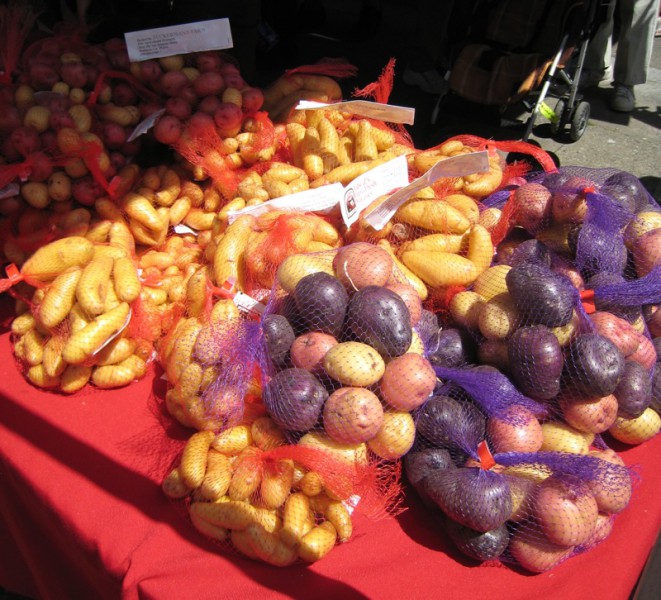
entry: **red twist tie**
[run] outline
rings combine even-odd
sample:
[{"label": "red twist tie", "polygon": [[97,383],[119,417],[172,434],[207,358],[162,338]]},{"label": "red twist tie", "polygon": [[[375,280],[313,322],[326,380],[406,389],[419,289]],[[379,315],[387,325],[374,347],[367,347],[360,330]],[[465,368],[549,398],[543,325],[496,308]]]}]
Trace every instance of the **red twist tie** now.
[{"label": "red twist tie", "polygon": [[12,263],[4,267],[8,278],[0,280],[0,293],[4,292],[8,290],[19,282],[23,281],[24,277],[20,272],[18,268],[15,264]]},{"label": "red twist tie", "polygon": [[480,464],[480,468],[483,470],[489,470],[497,464],[487,444],[486,440],[484,440],[478,444],[477,449],[477,453],[479,458]]},{"label": "red twist tie", "polygon": [[594,289],[585,289],[580,292],[580,297],[582,305],[584,309],[587,314],[592,314],[596,312],[596,308],[594,300],[595,294]]},{"label": "red twist tie", "polygon": [[235,282],[234,278],[230,278],[224,282],[221,286],[210,286],[211,291],[213,295],[229,299],[233,299],[235,295]]}]

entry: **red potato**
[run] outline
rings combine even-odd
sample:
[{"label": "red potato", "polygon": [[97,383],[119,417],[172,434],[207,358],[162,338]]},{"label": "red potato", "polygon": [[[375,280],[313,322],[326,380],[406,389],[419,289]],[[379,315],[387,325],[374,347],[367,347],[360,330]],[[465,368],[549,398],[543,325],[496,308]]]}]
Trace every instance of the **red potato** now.
[{"label": "red potato", "polygon": [[215,71],[206,71],[201,73],[192,83],[193,89],[199,98],[210,95],[218,95],[225,89],[226,85],[223,76],[219,73]]},{"label": "red potato", "polygon": [[197,105],[199,101],[199,97],[191,85],[187,85],[179,92],[179,97],[188,102],[193,106]]},{"label": "red potato", "polygon": [[33,88],[38,91],[43,90],[50,90],[54,84],[61,80],[57,70],[43,63],[36,63],[30,66],[28,79]]},{"label": "red potato", "polygon": [[51,158],[43,152],[36,152],[30,156],[31,166],[30,180],[39,182],[45,181],[50,177],[53,172],[53,166]]},{"label": "red potato", "polygon": [[120,70],[125,72],[129,70],[130,65],[130,61],[127,53],[125,49],[119,51],[108,53],[107,57],[110,64],[113,69]]},{"label": "red potato", "polygon": [[639,334],[632,326],[629,322],[606,311],[598,311],[590,315],[590,318],[595,327],[596,332],[610,340],[619,349],[623,356],[627,357],[632,354],[637,350],[640,343]]},{"label": "red potato", "polygon": [[0,144],[0,155],[8,162],[17,162],[21,161],[24,157],[20,154],[14,145],[10,137],[6,137]]},{"label": "red potato", "polygon": [[168,96],[173,97],[177,96],[189,83],[189,79],[183,72],[175,70],[176,71],[168,71],[164,73],[160,80],[160,86],[163,93]]},{"label": "red potato", "polygon": [[147,60],[139,63],[139,75],[141,80],[145,82],[152,83],[158,81],[161,77],[163,73],[162,69],[157,61],[153,60]]},{"label": "red potato", "polygon": [[210,95],[212,96],[206,96],[199,101],[197,108],[198,111],[208,114],[213,116],[213,115],[222,102],[218,96]]},{"label": "red potato", "polygon": [[565,276],[569,279],[574,287],[580,291],[584,289],[585,285],[584,280],[579,271],[571,262],[555,254],[552,257],[551,270]]},{"label": "red potato", "polygon": [[513,558],[526,570],[535,573],[541,573],[551,570],[571,555],[575,548],[554,544],[547,539],[537,526],[526,524],[515,531],[508,546]]},{"label": "red potato", "polygon": [[171,145],[176,143],[181,136],[183,129],[183,125],[181,121],[172,115],[162,115],[157,121],[154,127],[154,137],[159,142],[166,145]]},{"label": "red potato", "polygon": [[125,82],[120,82],[115,84],[112,90],[112,102],[118,106],[133,106],[138,104],[138,97],[135,91],[131,85]]},{"label": "red potato", "polygon": [[560,546],[569,547],[580,545],[586,542],[593,536],[599,511],[597,503],[588,485],[577,477],[564,474],[553,474],[539,484],[535,493],[533,513],[542,530],[551,542]]},{"label": "red potato", "polygon": [[552,215],[554,220],[559,223],[582,223],[587,213],[587,201],[585,195],[582,190],[587,187],[591,187],[595,184],[586,179],[575,176],[571,176],[564,184],[561,188],[555,191],[552,200]]},{"label": "red potato", "polygon": [[164,105],[167,114],[170,114],[183,121],[189,119],[192,114],[192,107],[190,103],[181,97],[175,97],[167,99]]},{"label": "red potato", "polygon": [[614,522],[612,515],[604,513],[599,513],[593,537],[589,541],[584,544],[587,547],[592,547],[605,540],[612,533]]},{"label": "red potato", "polygon": [[100,135],[104,143],[104,146],[109,149],[117,149],[121,148],[128,138],[128,133],[125,128],[118,124],[113,122],[105,122],[101,124]]},{"label": "red potato", "polygon": [[540,450],[543,440],[543,433],[540,423],[533,413],[521,405],[513,405],[505,415],[489,418],[487,424],[487,433],[493,452],[536,452]]},{"label": "red potato", "polygon": [[551,193],[544,185],[536,183],[525,183],[515,190],[512,199],[514,206],[514,219],[516,224],[522,227],[530,232],[534,232],[546,223],[550,215],[551,207]]},{"label": "red potato", "polygon": [[84,88],[88,82],[88,74],[85,67],[82,62],[67,62],[61,66],[60,73],[60,78],[72,88]]},{"label": "red potato", "polygon": [[75,128],[75,122],[71,114],[65,111],[51,111],[49,118],[49,127],[54,130],[57,131],[64,127],[71,128]]},{"label": "red potato", "polygon": [[405,283],[396,282],[385,285],[387,288],[396,293],[403,299],[410,313],[410,321],[412,326],[415,326],[418,322],[422,314],[422,302],[416,290],[410,285]]},{"label": "red potato", "polygon": [[214,71],[219,72],[223,63],[222,59],[218,54],[211,52],[203,52],[195,55],[195,65],[200,72],[205,72]]},{"label": "red potato", "polygon": [[0,109],[0,133],[8,133],[22,124],[22,121],[20,113],[17,107],[9,103],[3,103]]},{"label": "red potato", "polygon": [[648,328],[650,332],[650,335],[654,338],[661,337],[661,309],[658,307],[653,307],[651,310],[651,314],[647,317],[646,322]]},{"label": "red potato", "polygon": [[72,195],[77,202],[85,206],[93,206],[98,198],[100,198],[104,193],[101,187],[93,180],[91,175],[76,179],[72,184]]},{"label": "red potato", "polygon": [[38,100],[37,104],[46,108],[52,112],[61,111],[67,112],[72,104],[68,96],[57,94],[49,94]]},{"label": "red potato", "polygon": [[9,137],[14,148],[21,156],[26,157],[36,152],[41,149],[41,142],[39,134],[34,128],[27,126],[20,126],[13,130]]},{"label": "red potato", "polygon": [[243,119],[242,109],[235,104],[227,102],[223,102],[218,107],[214,113],[213,118],[221,136],[226,137],[232,137],[239,132]]},{"label": "red potato", "polygon": [[389,361],[379,384],[381,396],[386,403],[397,410],[404,411],[410,411],[422,405],[433,392],[436,382],[436,375],[429,361],[419,354],[407,353]]},{"label": "red potato", "polygon": [[565,421],[577,430],[593,434],[603,433],[611,427],[617,417],[618,409],[618,403],[616,397],[612,394],[607,396],[594,398],[589,397],[573,396],[566,394],[559,399],[559,404]]},{"label": "red potato", "polygon": [[132,153],[128,154],[120,150],[109,153],[110,162],[115,172],[117,172],[123,168],[127,164],[128,160],[128,156],[131,156],[137,153],[137,151]]},{"label": "red potato", "polygon": [[186,128],[189,135],[194,138],[194,137],[203,136],[207,132],[215,129],[215,122],[212,116],[202,112],[195,112],[188,121]]},{"label": "red potato", "polygon": [[143,102],[145,103],[140,103],[139,107],[141,118],[144,119],[156,112],[162,108],[162,104],[155,102]]},{"label": "red potato", "polygon": [[338,278],[348,290],[357,290],[370,285],[385,286],[391,276],[393,267],[393,260],[385,249],[364,242],[358,242],[340,248],[333,260],[333,268]]},{"label": "red potato", "polygon": [[290,348],[290,355],[292,363],[295,367],[302,368],[314,373],[323,371],[323,359],[329,349],[336,345],[338,342],[336,338],[329,334],[317,331],[313,331],[301,335],[296,338]]},{"label": "red potato", "polygon": [[231,87],[239,90],[243,90],[247,85],[247,84],[241,75],[237,72],[235,73],[231,72],[224,75],[224,80],[226,87]]},{"label": "red potato", "polygon": [[262,90],[258,88],[249,88],[242,90],[242,110],[247,113],[257,112],[262,108],[264,101],[264,96]]},{"label": "red potato", "polygon": [[643,277],[651,272],[654,267],[661,266],[661,227],[645,232],[634,240],[632,248],[632,252],[637,273],[639,277]]},{"label": "red potato", "polygon": [[53,153],[57,147],[57,135],[56,131],[52,130],[47,130],[40,135],[41,148],[49,154]]},{"label": "red potato", "polygon": [[658,357],[653,343],[646,335],[637,333],[639,343],[636,351],[626,357],[628,360],[632,360],[638,362],[649,371],[654,367]]},{"label": "red potato", "polygon": [[113,37],[109,38],[103,42],[103,48],[107,54],[115,52],[126,52],[126,44],[124,39],[117,37]]}]

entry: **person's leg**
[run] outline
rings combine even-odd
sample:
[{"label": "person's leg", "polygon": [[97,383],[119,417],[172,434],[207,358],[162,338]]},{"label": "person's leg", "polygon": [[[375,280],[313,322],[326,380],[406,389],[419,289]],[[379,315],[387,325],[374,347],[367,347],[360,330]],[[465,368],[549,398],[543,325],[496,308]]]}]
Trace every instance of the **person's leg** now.
[{"label": "person's leg", "polygon": [[658,12],[658,0],[618,0],[621,25],[614,68],[614,80],[618,83],[630,86],[646,83],[647,73],[650,62]]},{"label": "person's leg", "polygon": [[614,26],[614,14],[616,5],[619,0],[610,0],[603,22],[600,24],[588,45],[585,57],[584,68],[586,74],[585,79],[595,85],[604,77],[611,65],[612,42],[612,38]]}]

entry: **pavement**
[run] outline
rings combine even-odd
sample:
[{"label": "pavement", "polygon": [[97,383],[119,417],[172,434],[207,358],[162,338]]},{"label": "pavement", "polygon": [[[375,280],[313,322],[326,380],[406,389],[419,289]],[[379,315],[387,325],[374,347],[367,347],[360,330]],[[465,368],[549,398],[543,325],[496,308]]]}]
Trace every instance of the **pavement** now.
[{"label": "pavement", "polygon": [[[359,88],[377,79],[390,58],[396,58],[395,80],[389,103],[416,108],[415,124],[408,128],[417,149],[429,148],[456,134],[473,134],[488,138],[513,140],[523,138],[526,120],[530,114],[517,105],[503,109],[473,105],[449,93],[439,104],[439,98],[404,84],[402,76],[415,35],[416,6],[411,0],[306,0],[307,16],[299,21],[295,38],[288,37],[286,62],[290,64],[276,64],[274,73],[262,72],[267,77],[276,72],[278,68],[310,64],[322,58],[344,58],[359,68],[358,77],[343,82],[343,89],[347,98],[355,88]],[[613,91],[608,81],[584,92],[584,99],[590,103],[590,117],[585,132],[578,141],[572,142],[568,135],[552,136],[548,119],[538,115],[529,140],[547,150],[560,166],[611,168],[627,171],[639,177],[657,200],[661,201],[661,38],[657,37],[647,83],[636,87],[637,108],[630,114],[615,113],[607,107],[608,96]],[[361,8],[380,6],[380,13],[372,11],[371,20],[361,19]],[[545,101],[553,109],[558,98],[551,95]]]}]

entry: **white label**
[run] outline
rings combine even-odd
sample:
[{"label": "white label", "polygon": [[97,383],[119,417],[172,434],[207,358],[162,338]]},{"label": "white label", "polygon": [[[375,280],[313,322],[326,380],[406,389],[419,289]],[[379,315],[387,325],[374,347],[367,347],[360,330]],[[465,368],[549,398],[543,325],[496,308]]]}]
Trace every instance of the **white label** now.
[{"label": "white label", "polygon": [[362,117],[375,119],[388,123],[399,123],[413,125],[416,112],[414,108],[379,103],[363,100],[353,100],[329,104],[312,101],[301,100],[295,108],[299,110],[318,109],[337,110],[347,112]]},{"label": "white label", "polygon": [[441,177],[460,177],[475,173],[489,172],[488,151],[483,151],[459,155],[449,158],[440,160],[430,169],[420,177],[407,186],[400,189],[363,218],[376,230],[381,230],[405,201],[418,191],[428,186]]},{"label": "white label", "polygon": [[218,50],[234,47],[228,18],[211,20],[124,33],[129,58],[131,62],[136,62],[150,59],[210,50]]},{"label": "white label", "polygon": [[158,110],[151,114],[138,124],[128,138],[127,141],[130,142],[134,140],[141,135],[145,134],[148,131],[153,127],[156,121],[161,115],[165,113],[165,108]]},{"label": "white label", "polygon": [[329,185],[284,196],[236,211],[228,213],[228,222],[231,223],[240,216],[248,214],[258,216],[274,209],[281,210],[293,210],[305,212],[327,213],[337,206],[343,198],[343,187],[339,182]]},{"label": "white label", "polygon": [[364,173],[352,181],[346,186],[340,208],[344,222],[349,227],[360,217],[360,213],[374,200],[394,190],[408,185],[409,180],[407,160],[405,156],[400,156]]},{"label": "white label", "polygon": [[238,291],[233,298],[233,301],[239,310],[246,313],[259,315],[261,316],[266,308],[266,306],[245,293]]},{"label": "white label", "polygon": [[11,183],[6,186],[0,190],[0,199],[3,199],[16,196],[19,194],[20,188],[17,183]]},{"label": "white label", "polygon": [[196,235],[199,233],[195,230],[194,230],[186,225],[182,224],[178,224],[173,227],[173,231],[178,234],[183,234],[181,235],[190,234]]}]

